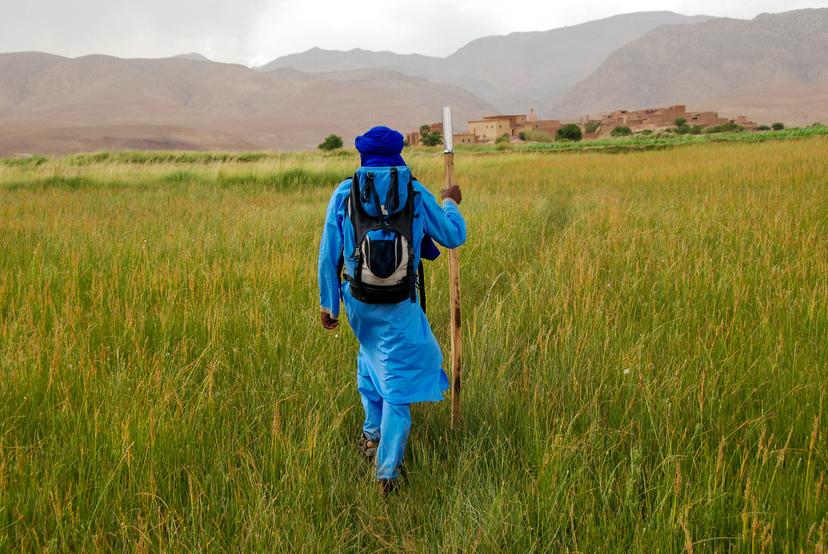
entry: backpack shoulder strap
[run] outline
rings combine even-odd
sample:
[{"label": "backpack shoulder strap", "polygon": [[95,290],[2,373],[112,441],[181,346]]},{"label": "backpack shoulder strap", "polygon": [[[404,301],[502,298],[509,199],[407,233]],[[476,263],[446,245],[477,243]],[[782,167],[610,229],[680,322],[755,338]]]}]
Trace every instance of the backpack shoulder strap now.
[{"label": "backpack shoulder strap", "polygon": [[390,171],[390,185],[386,197],[385,203],[388,213],[392,213],[399,208],[399,174],[396,167],[392,167]]}]

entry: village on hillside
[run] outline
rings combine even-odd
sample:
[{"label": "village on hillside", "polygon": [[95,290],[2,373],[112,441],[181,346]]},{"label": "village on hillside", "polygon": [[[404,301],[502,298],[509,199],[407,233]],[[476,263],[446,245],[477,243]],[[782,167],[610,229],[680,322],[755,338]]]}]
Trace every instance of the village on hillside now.
[{"label": "village on hillside", "polygon": [[[669,107],[653,108],[632,111],[618,110],[595,119],[586,116],[579,121],[539,120],[533,108],[529,114],[485,116],[481,119],[468,121],[468,131],[453,133],[454,145],[489,144],[502,141],[507,142],[542,140],[552,140],[563,126],[575,124],[580,130],[582,139],[589,140],[639,133],[649,134],[678,128],[697,133],[702,130],[724,126],[737,126],[747,131],[762,130],[759,125],[743,116],[738,116],[734,119],[722,118],[715,111],[688,112],[685,105],[674,105]],[[428,137],[442,137],[443,131],[442,122],[424,125],[418,130],[407,133],[406,139],[410,146],[429,145]]]}]

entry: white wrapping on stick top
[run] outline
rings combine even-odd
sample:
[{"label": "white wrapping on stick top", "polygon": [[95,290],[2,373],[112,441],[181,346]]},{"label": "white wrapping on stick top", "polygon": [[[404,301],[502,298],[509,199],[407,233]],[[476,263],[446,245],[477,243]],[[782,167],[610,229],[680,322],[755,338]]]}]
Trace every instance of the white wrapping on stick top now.
[{"label": "white wrapping on stick top", "polygon": [[452,123],[451,108],[445,105],[442,109],[443,129],[444,153],[454,153],[453,140],[453,130]]}]

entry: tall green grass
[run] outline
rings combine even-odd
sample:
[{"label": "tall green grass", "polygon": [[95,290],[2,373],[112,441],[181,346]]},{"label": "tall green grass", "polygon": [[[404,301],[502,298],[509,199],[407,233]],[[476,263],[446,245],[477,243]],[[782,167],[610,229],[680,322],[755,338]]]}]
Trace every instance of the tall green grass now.
[{"label": "tall green grass", "polygon": [[[416,406],[402,488],[385,502],[374,490],[370,468],[354,449],[361,416],[354,378],[356,344],[346,325],[333,334],[318,324],[316,252],[326,202],[334,184],[354,170],[353,156],[276,155],[250,161],[159,159],[147,164],[103,157],[82,164],[74,157],[0,168],[0,551],[274,551],[693,551],[819,552],[828,546],[826,383],[828,376],[828,143],[823,137],[790,142],[711,144],[617,156],[586,153],[561,156],[530,152],[456,156],[470,238],[461,251],[465,371],[462,432],[449,432],[447,404]],[[429,316],[441,344],[447,345],[448,304],[444,258],[428,266]],[[409,160],[417,176],[436,190],[443,174],[439,154],[415,151]]]}]

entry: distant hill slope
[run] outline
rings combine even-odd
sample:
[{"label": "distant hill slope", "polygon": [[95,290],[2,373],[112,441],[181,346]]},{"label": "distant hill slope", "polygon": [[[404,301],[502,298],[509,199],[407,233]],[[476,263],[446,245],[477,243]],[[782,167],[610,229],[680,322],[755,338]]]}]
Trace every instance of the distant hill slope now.
[{"label": "distant hill slope", "polygon": [[540,32],[522,32],[482,38],[473,41],[446,58],[367,51],[358,49],[345,52],[316,49],[279,58],[259,69],[266,71],[282,68],[290,68],[313,73],[370,68],[391,70],[440,82],[458,85],[487,100],[503,111],[525,112],[529,107],[547,108],[562,97],[566,91],[597,68],[615,50],[660,26],[702,22],[711,19],[705,16],[690,17],[669,12],[644,12],[616,16],[569,27]]},{"label": "distant hill slope", "polygon": [[287,70],[262,73],[243,66],[178,58],[156,59],[123,59],[106,56],[89,56],[73,59],[36,53],[0,54],[0,152],[63,152],[114,147],[157,148],[262,148],[298,149],[316,146],[329,133],[341,134],[348,143],[358,133],[375,124],[382,123],[408,130],[439,118],[441,106],[447,102],[454,107],[459,121],[493,112],[495,108],[463,89],[391,72],[364,71],[339,73],[333,78]]},{"label": "distant hill slope", "polygon": [[696,108],[718,111],[727,116],[744,115],[756,122],[767,124],[775,122],[783,122],[791,126],[805,126],[817,122],[828,123],[828,80],[813,82],[783,82],[757,83],[738,88],[722,95],[712,96],[696,104]]},{"label": "distant hill slope", "polygon": [[390,69],[421,77],[428,76],[435,64],[439,64],[444,58],[431,57],[418,54],[398,54],[388,51],[371,51],[358,48],[347,51],[329,50],[313,48],[304,52],[287,55],[276,59],[260,67],[260,71],[270,71],[289,68],[309,73],[321,73],[362,69]]},{"label": "distant hill slope", "polygon": [[750,21],[719,19],[693,25],[660,27],[615,52],[591,75],[580,83],[551,109],[560,115],[577,116],[622,108],[631,109],[680,103],[725,109],[718,98],[738,107],[748,113],[763,113],[768,117],[802,112],[816,118],[820,112],[819,104],[804,106],[800,102],[818,102],[826,97],[820,91],[828,81],[828,9],[808,9],[773,15],[763,14]]},{"label": "distant hill slope", "polygon": [[194,61],[203,61],[208,62],[212,60],[201,54],[196,52],[192,52],[190,53],[186,53],[175,56],[177,58],[186,59]]}]

